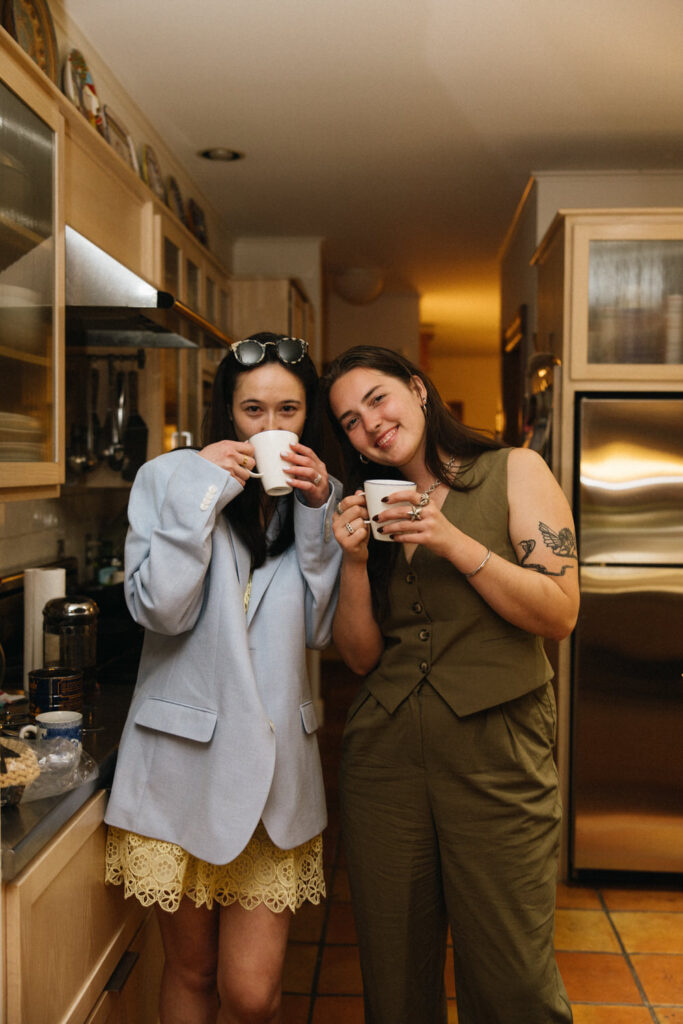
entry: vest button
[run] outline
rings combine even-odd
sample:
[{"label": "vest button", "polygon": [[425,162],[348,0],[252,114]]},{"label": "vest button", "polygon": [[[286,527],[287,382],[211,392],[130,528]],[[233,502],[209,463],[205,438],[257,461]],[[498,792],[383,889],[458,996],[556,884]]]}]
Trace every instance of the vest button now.
[{"label": "vest button", "polygon": [[420,671],[424,674],[428,673],[429,666],[427,662],[426,661],[422,661],[419,666]]},{"label": "vest button", "polygon": [[423,611],[423,607],[421,603],[419,602],[415,602],[412,606],[412,611],[417,614],[419,614]]},{"label": "vest button", "polygon": [[426,629],[421,629],[418,635],[421,641],[428,641],[430,638],[430,631]]},{"label": "vest button", "polygon": [[414,573],[411,572],[406,575],[405,579],[408,584],[412,584],[416,582],[416,577]]}]

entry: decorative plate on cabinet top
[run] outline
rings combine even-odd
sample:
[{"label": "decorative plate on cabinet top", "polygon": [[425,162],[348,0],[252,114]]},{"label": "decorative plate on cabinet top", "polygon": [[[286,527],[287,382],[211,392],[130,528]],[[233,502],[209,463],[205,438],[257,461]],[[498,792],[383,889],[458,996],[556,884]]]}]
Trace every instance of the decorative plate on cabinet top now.
[{"label": "decorative plate on cabinet top", "polygon": [[194,199],[190,198],[187,203],[186,224],[195,236],[203,245],[208,247],[208,238],[205,219],[203,211],[195,201]]},{"label": "decorative plate on cabinet top", "polygon": [[139,169],[137,156],[132,138],[126,127],[112,112],[110,107],[106,103],[103,107],[104,122],[106,129],[106,137],[111,146],[126,163],[139,175]]},{"label": "decorative plate on cabinet top", "polygon": [[176,180],[172,175],[167,178],[167,204],[178,218],[185,223],[185,217],[184,206],[180,190]]},{"label": "decorative plate on cabinet top", "polygon": [[142,149],[142,178],[155,194],[165,203],[166,201],[166,191],[157,159],[153,149],[150,145],[145,144]]},{"label": "decorative plate on cabinet top", "polygon": [[63,84],[64,92],[96,129],[106,138],[106,129],[104,118],[90,70],[81,52],[77,49],[71,49],[65,61],[63,71]]},{"label": "decorative plate on cabinet top", "polygon": [[55,84],[57,84],[58,68],[57,46],[54,27],[49,9],[45,0],[3,0],[2,21],[3,26]]}]

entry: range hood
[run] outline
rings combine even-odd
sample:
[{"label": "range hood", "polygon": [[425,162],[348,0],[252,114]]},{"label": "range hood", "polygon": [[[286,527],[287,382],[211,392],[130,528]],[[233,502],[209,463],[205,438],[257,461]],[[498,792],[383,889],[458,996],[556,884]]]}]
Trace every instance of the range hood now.
[{"label": "range hood", "polygon": [[181,323],[186,322],[201,328],[209,345],[228,346],[232,340],[203,317],[165,291],[158,290],[69,226],[65,227],[66,268],[66,341],[69,346],[145,348],[199,348],[198,344],[183,336]]}]

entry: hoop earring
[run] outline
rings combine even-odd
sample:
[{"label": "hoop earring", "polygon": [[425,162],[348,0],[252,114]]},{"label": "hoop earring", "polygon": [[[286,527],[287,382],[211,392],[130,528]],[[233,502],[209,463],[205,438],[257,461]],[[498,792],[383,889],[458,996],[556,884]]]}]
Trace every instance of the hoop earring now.
[{"label": "hoop earring", "polygon": [[369,460],[361,453],[359,456],[360,461],[365,464],[369,464]]},{"label": "hoop earring", "polygon": [[427,417],[427,400],[425,397],[421,403],[421,408],[424,416]]}]

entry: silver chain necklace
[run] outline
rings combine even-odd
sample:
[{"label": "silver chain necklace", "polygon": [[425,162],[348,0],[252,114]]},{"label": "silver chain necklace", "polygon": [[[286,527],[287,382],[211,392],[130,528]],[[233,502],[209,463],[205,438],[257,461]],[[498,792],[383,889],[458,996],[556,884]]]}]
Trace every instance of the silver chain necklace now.
[{"label": "silver chain necklace", "polygon": [[[421,494],[421,506],[427,504],[429,497],[433,491],[441,485],[443,481],[436,479],[432,485]],[[444,475],[448,476],[456,460],[456,456],[454,454],[445,466]]]}]

